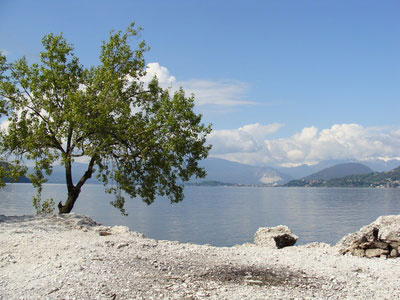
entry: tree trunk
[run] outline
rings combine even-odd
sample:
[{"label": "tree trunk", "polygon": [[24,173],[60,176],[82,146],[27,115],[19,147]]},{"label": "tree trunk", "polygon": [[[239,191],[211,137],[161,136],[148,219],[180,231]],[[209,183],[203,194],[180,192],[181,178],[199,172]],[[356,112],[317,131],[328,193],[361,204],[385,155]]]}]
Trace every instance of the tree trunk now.
[{"label": "tree trunk", "polygon": [[58,205],[59,213],[60,214],[65,214],[70,213],[73,207],[75,202],[79,196],[80,192],[80,190],[74,189],[73,191],[69,192],[68,191],[68,196],[67,200],[63,206],[61,200]]},{"label": "tree trunk", "polygon": [[71,162],[69,159],[65,164],[66,180],[67,182],[68,196],[67,200],[63,206],[61,200],[58,205],[59,214],[65,214],[70,213],[73,207],[75,202],[79,196],[82,187],[89,178],[91,178],[92,174],[94,171],[93,167],[96,159],[98,155],[94,155],[91,159],[89,163],[87,171],[83,175],[75,187],[73,184],[72,177]]}]

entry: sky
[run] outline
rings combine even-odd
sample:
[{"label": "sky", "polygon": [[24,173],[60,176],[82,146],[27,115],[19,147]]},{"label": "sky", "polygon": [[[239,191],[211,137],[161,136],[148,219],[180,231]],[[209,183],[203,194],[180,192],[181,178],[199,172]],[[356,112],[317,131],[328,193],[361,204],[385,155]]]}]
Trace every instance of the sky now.
[{"label": "sky", "polygon": [[132,1],[112,0],[59,1],[41,0],[34,1],[0,0],[0,50],[10,62],[25,55],[29,62],[38,62],[42,37],[49,33],[62,34],[75,48],[75,53],[85,66],[97,65],[100,45],[109,35],[110,30],[124,30],[132,21],[143,28],[141,35],[151,49],[146,55],[149,76],[157,75],[161,85],[172,90],[182,86],[188,94],[195,93],[197,112],[202,114],[204,123],[212,125],[213,131],[207,139],[213,146],[210,156],[258,166],[294,166],[335,159],[346,160],[400,159],[400,17],[400,1],[341,0],[267,1],[206,0]]}]

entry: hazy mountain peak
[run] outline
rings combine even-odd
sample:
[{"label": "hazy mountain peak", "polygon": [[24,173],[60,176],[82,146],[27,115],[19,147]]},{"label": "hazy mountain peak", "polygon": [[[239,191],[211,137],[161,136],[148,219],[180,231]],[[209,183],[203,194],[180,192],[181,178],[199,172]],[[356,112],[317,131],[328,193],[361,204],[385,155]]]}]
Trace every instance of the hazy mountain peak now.
[{"label": "hazy mountain peak", "polygon": [[215,181],[238,184],[282,184],[292,179],[292,177],[281,172],[273,168],[267,167],[261,167],[248,165],[239,163],[217,158],[207,158],[199,163],[201,167],[205,168],[207,172],[207,177],[204,179],[190,180],[193,182],[197,182],[205,180],[210,181]]}]

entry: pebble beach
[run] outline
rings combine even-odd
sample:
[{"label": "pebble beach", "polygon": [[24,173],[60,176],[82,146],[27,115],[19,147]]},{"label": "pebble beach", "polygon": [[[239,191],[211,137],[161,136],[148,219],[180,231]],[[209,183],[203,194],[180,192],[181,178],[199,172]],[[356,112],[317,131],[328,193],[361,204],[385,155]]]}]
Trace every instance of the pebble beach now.
[{"label": "pebble beach", "polygon": [[149,299],[396,299],[400,298],[400,259],[374,258],[370,259],[347,255],[341,255],[335,246],[319,243],[275,249],[249,244],[230,247],[218,247],[150,239],[123,226],[105,227],[86,216],[70,214],[66,215],[28,216],[0,216],[0,299]]}]

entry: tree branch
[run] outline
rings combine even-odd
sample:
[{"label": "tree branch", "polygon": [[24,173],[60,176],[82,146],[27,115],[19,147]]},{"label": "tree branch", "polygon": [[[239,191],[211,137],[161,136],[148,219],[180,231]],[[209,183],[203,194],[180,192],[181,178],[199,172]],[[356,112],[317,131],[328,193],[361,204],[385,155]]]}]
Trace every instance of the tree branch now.
[{"label": "tree branch", "polygon": [[94,164],[97,158],[97,154],[95,154],[91,159],[89,163],[87,171],[84,174],[79,181],[76,186],[76,189],[80,190],[81,188],[89,178],[91,178],[92,175],[94,171],[93,166],[94,168]]},{"label": "tree branch", "polygon": [[71,128],[70,126],[67,139],[67,146],[66,151],[68,155],[71,155],[74,147],[71,147],[72,136],[73,132],[72,126],[70,124]]},{"label": "tree branch", "polygon": [[[49,125],[49,121],[47,119],[43,117],[41,113],[32,106],[28,105],[26,105],[26,107],[35,113],[47,126],[47,128],[51,134],[52,135],[48,136],[54,142],[54,146],[63,153],[65,153],[65,152],[58,140],[56,139],[55,134],[52,130]],[[33,106],[34,102],[33,99],[27,88],[22,84],[16,71],[11,67],[10,68],[11,72],[12,72],[14,77],[23,89],[25,93],[29,98]]]},{"label": "tree branch", "polygon": [[76,187],[73,185],[72,174],[72,166],[71,161],[69,158],[66,162],[65,160],[65,171],[67,186],[68,192],[70,192]]},{"label": "tree branch", "polygon": [[63,153],[67,153],[66,152],[61,145],[61,144],[56,138],[55,134],[50,127],[48,121],[34,108],[28,105],[26,105],[26,107],[33,111],[37,116],[43,120],[43,121],[47,126],[47,128],[51,135],[48,135],[48,139],[49,138],[54,142],[54,146]]}]

